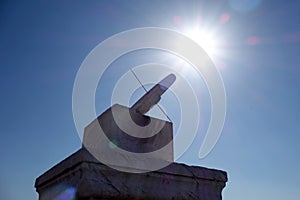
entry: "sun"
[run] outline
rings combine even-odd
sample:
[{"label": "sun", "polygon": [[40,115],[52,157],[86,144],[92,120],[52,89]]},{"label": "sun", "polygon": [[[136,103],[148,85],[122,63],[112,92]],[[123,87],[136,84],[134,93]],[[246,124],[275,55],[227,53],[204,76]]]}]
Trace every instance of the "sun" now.
[{"label": "sun", "polygon": [[212,56],[216,54],[217,50],[217,41],[215,37],[214,38],[214,34],[206,30],[195,29],[193,30],[188,30],[184,31],[184,33],[185,35],[193,40],[200,45],[209,56]]}]

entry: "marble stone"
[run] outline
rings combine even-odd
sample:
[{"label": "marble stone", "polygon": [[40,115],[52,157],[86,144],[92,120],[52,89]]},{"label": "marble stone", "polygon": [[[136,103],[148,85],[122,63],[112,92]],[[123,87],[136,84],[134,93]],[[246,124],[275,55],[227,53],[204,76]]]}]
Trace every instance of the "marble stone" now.
[{"label": "marble stone", "polygon": [[[123,156],[120,154],[124,153],[110,147],[117,146],[128,152],[143,153],[144,160],[158,159],[164,160],[170,162],[174,161],[173,154],[174,156],[173,147],[173,124],[170,122],[136,113],[130,113],[130,109],[125,106],[115,104],[104,112],[87,126],[84,131],[83,143],[83,147],[87,148],[95,156],[99,158],[106,155],[112,156],[112,153],[120,158],[116,157],[109,162],[119,161],[123,157],[128,157],[127,154]],[[120,165],[120,163],[110,163],[114,165]],[[152,154],[146,154],[150,152]]]},{"label": "marble stone", "polygon": [[[188,166],[184,164],[174,163],[173,152],[173,138],[172,123],[162,120],[147,116],[129,108],[116,104],[107,110],[85,128],[82,147],[76,152],[59,163],[37,178],[35,184],[36,190],[39,194],[39,200],[65,200],[78,199],[82,200],[109,199],[132,199],[141,200],[154,199],[158,200],[181,199],[214,200],[222,200],[222,191],[226,184],[227,180],[227,173],[223,171],[196,166]],[[163,166],[154,170],[148,170],[159,164],[163,164]],[[147,109],[152,106],[146,106]]]},{"label": "marble stone", "polygon": [[52,168],[36,179],[35,186],[41,200],[78,199],[82,200],[103,199],[155,199],[159,200],[176,199],[220,200],[222,199],[222,190],[225,186],[227,181],[227,175],[224,171],[195,166],[188,166],[184,164],[172,163],[168,166],[162,169],[155,171],[143,173],[132,173],[122,172],[111,168],[101,163],[90,154],[85,148],[82,148]]}]

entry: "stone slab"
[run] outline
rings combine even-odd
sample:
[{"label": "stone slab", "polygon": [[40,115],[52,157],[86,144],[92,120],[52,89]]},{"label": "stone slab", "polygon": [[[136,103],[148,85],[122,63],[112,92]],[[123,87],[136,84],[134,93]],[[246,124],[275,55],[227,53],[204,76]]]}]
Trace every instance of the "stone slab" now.
[{"label": "stone slab", "polygon": [[169,199],[187,199],[210,200],[222,200],[222,191],[227,181],[227,173],[223,171],[195,166],[188,166],[184,164],[172,163],[168,166],[162,169],[156,171],[144,173],[132,173],[122,172],[111,168],[101,163],[97,160],[84,148],[82,148],[52,168],[36,179],[35,186],[40,200],[67,199],[150,199],[166,200]]}]

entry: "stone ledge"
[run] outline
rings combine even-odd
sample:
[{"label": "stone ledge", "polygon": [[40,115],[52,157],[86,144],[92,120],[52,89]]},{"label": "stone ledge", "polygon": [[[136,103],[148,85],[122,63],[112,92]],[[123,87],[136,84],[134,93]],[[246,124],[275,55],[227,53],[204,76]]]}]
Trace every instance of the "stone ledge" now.
[{"label": "stone ledge", "polygon": [[173,163],[166,167],[160,170],[151,172],[137,174],[133,173],[120,172],[105,165],[96,160],[86,149],[81,149],[76,152],[55,166],[36,179],[35,186],[41,200],[55,199],[65,191],[71,188],[76,199],[167,199],[188,199],[211,200],[218,200],[222,199],[221,193],[227,181],[227,173],[223,171],[195,166],[188,166],[184,164]]}]

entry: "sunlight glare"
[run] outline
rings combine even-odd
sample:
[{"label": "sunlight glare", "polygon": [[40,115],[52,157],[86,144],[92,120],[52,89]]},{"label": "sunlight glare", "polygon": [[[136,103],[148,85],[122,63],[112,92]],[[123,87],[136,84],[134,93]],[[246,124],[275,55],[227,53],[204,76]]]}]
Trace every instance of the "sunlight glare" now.
[{"label": "sunlight glare", "polygon": [[212,34],[207,31],[201,30],[190,30],[192,31],[187,31],[185,32],[187,36],[196,42],[204,49],[206,53],[210,56],[214,55],[216,52],[216,40]]}]

